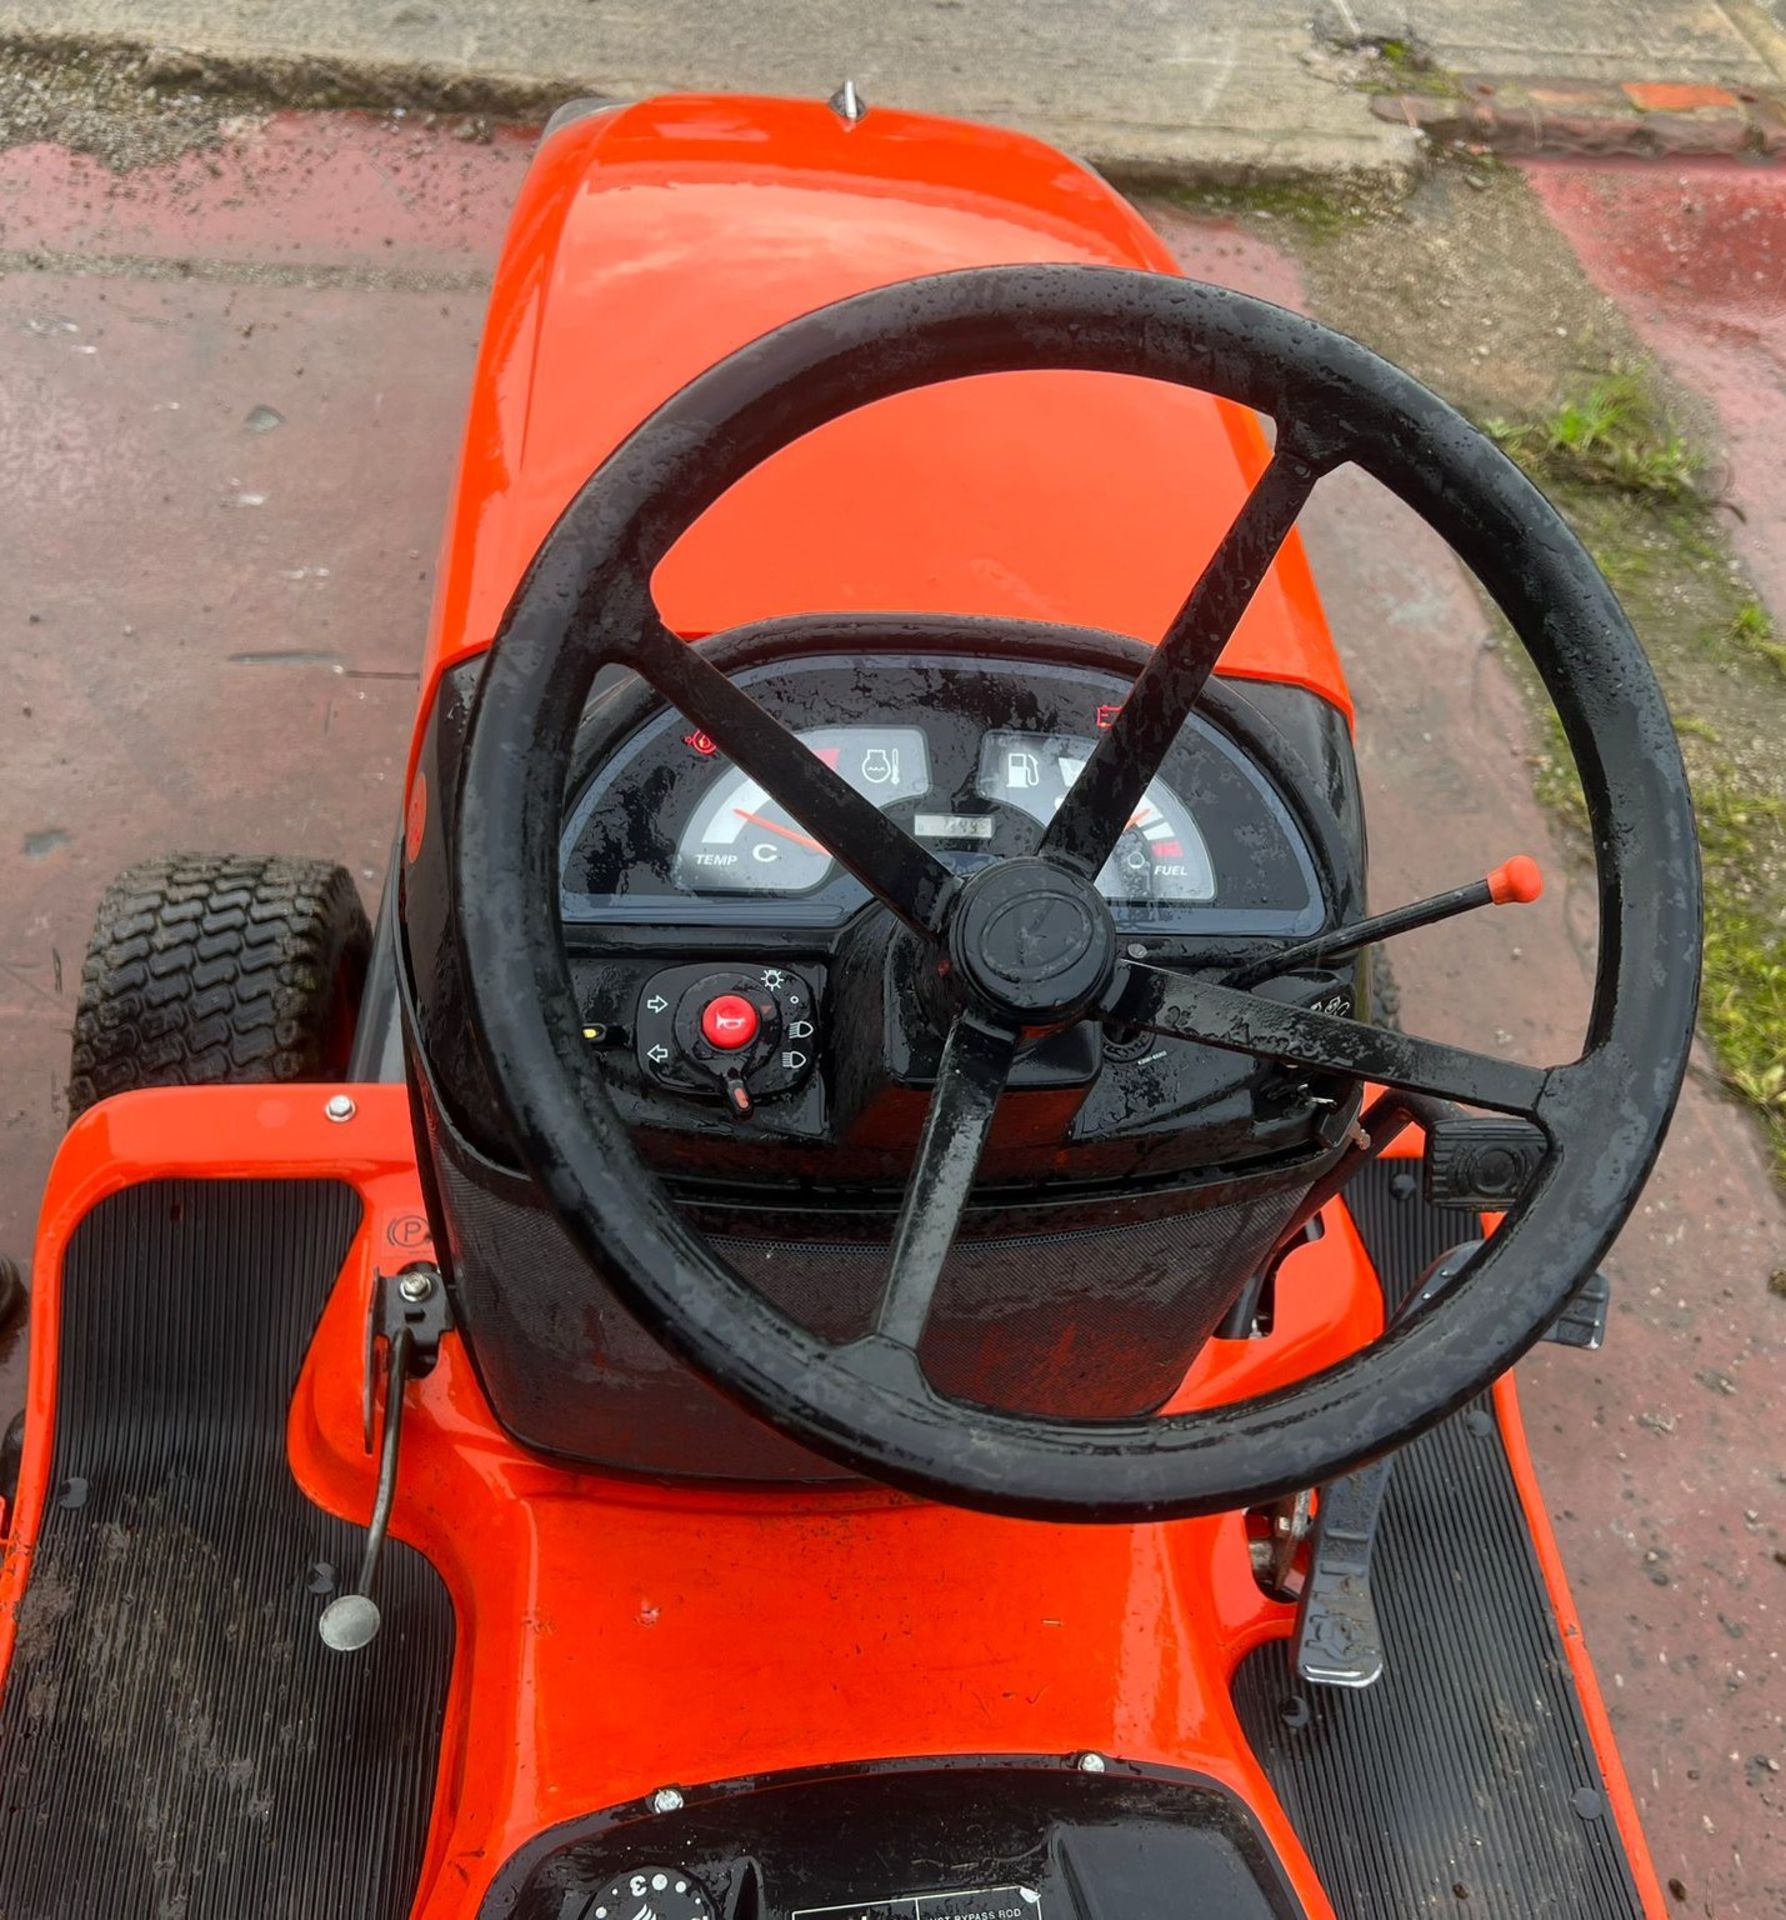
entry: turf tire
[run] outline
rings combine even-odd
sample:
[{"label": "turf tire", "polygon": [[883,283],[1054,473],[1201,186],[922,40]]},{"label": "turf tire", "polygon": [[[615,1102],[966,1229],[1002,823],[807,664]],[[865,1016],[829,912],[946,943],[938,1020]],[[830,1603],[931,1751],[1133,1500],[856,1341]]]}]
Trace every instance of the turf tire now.
[{"label": "turf tire", "polygon": [[372,938],[367,917],[349,871],[329,862],[294,857],[184,854],[137,864],[111,883],[100,903],[84,966],[74,1026],[69,1102],[71,1119],[110,1095],[145,1088],[340,1079],[345,1068]]}]

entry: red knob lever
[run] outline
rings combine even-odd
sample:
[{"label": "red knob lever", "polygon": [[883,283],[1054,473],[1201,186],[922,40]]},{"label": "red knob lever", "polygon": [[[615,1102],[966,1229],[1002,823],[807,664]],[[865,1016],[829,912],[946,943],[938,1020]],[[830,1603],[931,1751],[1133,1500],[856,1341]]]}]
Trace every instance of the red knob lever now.
[{"label": "red knob lever", "polygon": [[1538,864],[1531,856],[1521,854],[1513,857],[1486,875],[1490,901],[1497,905],[1512,903],[1529,904],[1540,898],[1543,890],[1543,876]]}]

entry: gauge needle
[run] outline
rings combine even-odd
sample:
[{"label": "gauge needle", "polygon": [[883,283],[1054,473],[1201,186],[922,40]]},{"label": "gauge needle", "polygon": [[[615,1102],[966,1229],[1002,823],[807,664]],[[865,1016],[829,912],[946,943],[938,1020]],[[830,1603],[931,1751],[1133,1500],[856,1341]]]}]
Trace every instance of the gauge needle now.
[{"label": "gauge needle", "polygon": [[759,814],[742,808],[733,808],[734,812],[739,818],[764,830],[814,851],[827,854],[829,850],[816,840],[795,829],[778,824]]}]

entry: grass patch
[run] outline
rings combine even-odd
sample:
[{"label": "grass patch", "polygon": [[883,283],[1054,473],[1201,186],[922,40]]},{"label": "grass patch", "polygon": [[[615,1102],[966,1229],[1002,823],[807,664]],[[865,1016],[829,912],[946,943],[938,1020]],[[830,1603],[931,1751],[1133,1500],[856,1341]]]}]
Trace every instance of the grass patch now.
[{"label": "grass patch", "polygon": [[[1726,1084],[1762,1119],[1778,1175],[1786,1181],[1786,792],[1775,744],[1786,729],[1786,645],[1731,554],[1711,501],[1696,485],[1703,463],[1670,425],[1642,369],[1623,365],[1606,370],[1544,420],[1488,423],[1493,436],[1541,483],[1590,549],[1650,650],[1683,743],[1698,822],[1704,872],[1705,948],[1700,1020]],[[1560,720],[1544,699],[1544,729],[1534,756],[1534,787],[1541,802],[1585,840],[1587,813]],[[1538,695],[1535,674],[1521,675]]]},{"label": "grass patch", "polygon": [[1576,395],[1565,400],[1547,420],[1516,424],[1493,418],[1484,424],[1499,444],[1541,481],[1613,486],[1628,492],[1676,501],[1696,496],[1703,463],[1670,423],[1655,400],[1651,385],[1635,367],[1617,366],[1600,375]]},{"label": "grass patch", "polygon": [[1726,637],[1729,646],[1737,651],[1765,660],[1781,677],[1786,677],[1786,644],[1779,641],[1773,621],[1759,601],[1751,598],[1738,607],[1729,624]]},{"label": "grass patch", "polygon": [[1777,1172],[1786,1179],[1786,931],[1755,880],[1757,838],[1786,838],[1786,801],[1749,792],[1712,776],[1695,781],[1695,795],[1706,881],[1705,961],[1701,1005],[1701,1022],[1717,1053],[1725,1079],[1760,1115],[1769,1132]]}]

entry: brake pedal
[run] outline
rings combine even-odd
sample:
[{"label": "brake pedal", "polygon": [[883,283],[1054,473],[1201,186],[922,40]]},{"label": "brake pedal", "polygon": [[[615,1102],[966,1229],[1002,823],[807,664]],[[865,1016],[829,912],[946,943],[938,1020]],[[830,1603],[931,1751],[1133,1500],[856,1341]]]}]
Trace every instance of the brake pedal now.
[{"label": "brake pedal", "polygon": [[1371,1587],[1371,1560],[1383,1500],[1393,1468],[1393,1455],[1331,1482],[1323,1488],[1311,1535],[1309,1568],[1299,1601],[1294,1639],[1297,1672],[1309,1683],[1359,1689],[1375,1684],[1385,1666],[1383,1641]]},{"label": "brake pedal", "polygon": [[[1293,1640],[1296,1670],[1310,1684],[1360,1689],[1373,1685],[1384,1672],[1385,1652],[1371,1585],[1371,1569],[1376,1533],[1395,1458],[1392,1453],[1321,1487],[1310,1541],[1308,1572],[1299,1599]],[[1389,1318],[1391,1328],[1423,1312],[1460,1278],[1483,1242],[1474,1240],[1459,1244],[1434,1262]]]}]

